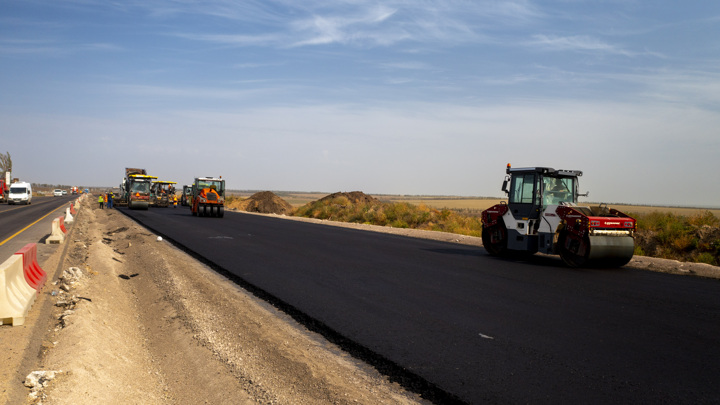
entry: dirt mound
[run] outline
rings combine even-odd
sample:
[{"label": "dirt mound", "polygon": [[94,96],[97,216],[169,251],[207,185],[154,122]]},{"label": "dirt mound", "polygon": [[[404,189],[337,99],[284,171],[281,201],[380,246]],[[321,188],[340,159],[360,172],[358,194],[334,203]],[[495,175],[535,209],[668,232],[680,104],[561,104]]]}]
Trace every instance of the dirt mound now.
[{"label": "dirt mound", "polygon": [[293,210],[293,206],[270,191],[265,191],[263,192],[259,192],[254,194],[247,199],[240,202],[238,209],[249,212],[280,214],[290,214]]},{"label": "dirt mound", "polygon": [[318,201],[324,202],[328,201],[332,201],[338,198],[344,197],[351,203],[355,204],[362,203],[377,203],[381,202],[377,199],[360,191],[354,191],[350,192],[337,192],[324,197]]}]

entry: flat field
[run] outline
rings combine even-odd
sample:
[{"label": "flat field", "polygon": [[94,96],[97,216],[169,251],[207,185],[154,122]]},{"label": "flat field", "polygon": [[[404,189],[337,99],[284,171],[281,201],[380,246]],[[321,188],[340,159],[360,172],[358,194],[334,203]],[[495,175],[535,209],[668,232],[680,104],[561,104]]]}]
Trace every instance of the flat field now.
[{"label": "flat field", "polygon": [[[471,197],[449,196],[416,196],[378,194],[372,196],[384,202],[405,202],[416,205],[422,204],[437,209],[467,210],[471,213],[479,213],[484,210],[507,199],[502,199],[495,197]],[[608,206],[629,214],[647,214],[653,212],[669,212],[676,215],[690,216],[700,214],[710,210],[716,217],[720,218],[720,208],[705,208],[638,205],[617,204],[609,203]],[[273,192],[296,208],[324,197],[331,193],[315,192],[298,192],[274,191]],[[246,199],[256,191],[231,191],[232,194]],[[599,205],[597,202],[580,202],[584,205]]]}]

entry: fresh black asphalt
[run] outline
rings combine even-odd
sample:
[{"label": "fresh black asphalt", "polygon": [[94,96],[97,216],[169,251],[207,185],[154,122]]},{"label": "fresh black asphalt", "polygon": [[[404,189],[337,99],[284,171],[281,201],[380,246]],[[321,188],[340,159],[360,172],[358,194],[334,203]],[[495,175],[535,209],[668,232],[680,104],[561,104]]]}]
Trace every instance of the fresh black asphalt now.
[{"label": "fresh black asphalt", "polygon": [[318,328],[356,351],[369,350],[371,361],[393,378],[437,402],[502,403],[719,403],[720,395],[720,281],[626,269],[577,270],[564,267],[558,258],[534,256],[522,262],[489,257],[483,248],[230,212],[223,218],[192,217],[187,207],[122,211],[217,268],[265,298],[297,313],[306,324],[322,325]]}]

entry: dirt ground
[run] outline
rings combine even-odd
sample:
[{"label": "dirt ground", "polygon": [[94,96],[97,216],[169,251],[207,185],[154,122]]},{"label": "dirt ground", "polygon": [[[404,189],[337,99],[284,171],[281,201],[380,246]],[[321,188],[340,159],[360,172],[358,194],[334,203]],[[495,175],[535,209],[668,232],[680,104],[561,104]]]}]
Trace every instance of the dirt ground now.
[{"label": "dirt ground", "polygon": [[[84,203],[63,249],[59,249],[44,265],[54,284],[46,285],[23,327],[0,326],[0,404],[87,404],[110,403],[152,404],[226,403],[297,404],[381,404],[428,403],[399,386],[276,310],[114,210],[98,210],[90,199]],[[270,215],[291,220],[306,221],[481,246],[480,238],[435,232],[341,223],[277,215]],[[720,267],[641,257],[635,257],[628,266],[649,270],[720,278]],[[22,385],[30,371],[45,371],[32,388]]]}]

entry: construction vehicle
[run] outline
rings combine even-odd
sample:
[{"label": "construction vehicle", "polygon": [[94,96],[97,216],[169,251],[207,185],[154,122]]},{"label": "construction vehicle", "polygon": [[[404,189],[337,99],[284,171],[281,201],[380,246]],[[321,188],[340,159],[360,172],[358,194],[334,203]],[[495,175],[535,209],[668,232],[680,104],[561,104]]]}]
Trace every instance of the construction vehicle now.
[{"label": "construction vehicle", "polygon": [[192,197],[192,185],[183,185],[183,188],[180,202],[182,206],[187,206],[191,205]]},{"label": "construction vehicle", "polygon": [[153,181],[151,189],[151,206],[163,207],[168,208],[172,203],[172,197],[175,193],[175,188],[174,184],[178,183],[171,181]]},{"label": "construction vehicle", "polygon": [[8,201],[8,197],[10,189],[10,180],[11,176],[10,172],[5,172],[4,178],[0,178],[0,202],[7,203]]},{"label": "construction vehicle", "polygon": [[152,181],[158,177],[140,174],[129,174],[127,181],[128,189],[127,204],[130,209],[139,209],[148,210],[150,203],[150,194]]},{"label": "construction vehicle", "polygon": [[225,186],[225,181],[221,178],[205,177],[195,178],[192,188],[192,201],[191,210],[193,216],[205,216],[224,217]]},{"label": "construction vehicle", "polygon": [[114,202],[115,206],[128,206],[130,189],[131,175],[147,175],[146,170],[141,168],[125,168],[125,175],[120,185],[120,191],[119,195],[115,197]]},{"label": "construction vehicle", "polygon": [[519,256],[536,253],[559,254],[565,264],[571,267],[619,267],[628,263],[634,254],[635,219],[615,209],[609,209],[604,203],[597,206],[578,206],[578,197],[587,195],[578,193],[578,179],[583,173],[578,170],[557,170],[546,167],[513,168],[508,163],[502,189],[508,196],[508,202],[502,202],[482,212],[482,241],[487,252],[495,256]]}]

